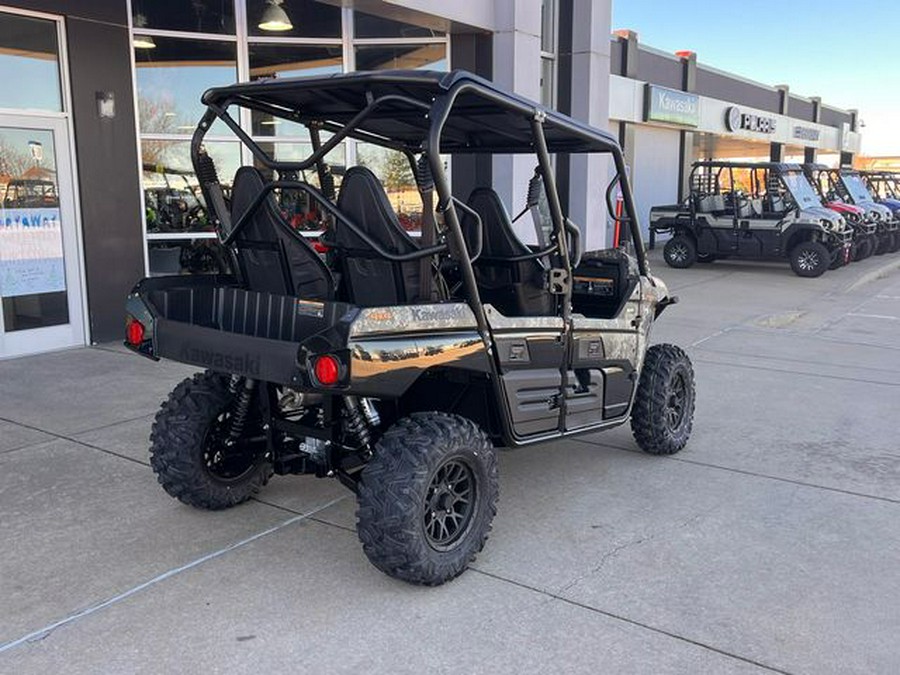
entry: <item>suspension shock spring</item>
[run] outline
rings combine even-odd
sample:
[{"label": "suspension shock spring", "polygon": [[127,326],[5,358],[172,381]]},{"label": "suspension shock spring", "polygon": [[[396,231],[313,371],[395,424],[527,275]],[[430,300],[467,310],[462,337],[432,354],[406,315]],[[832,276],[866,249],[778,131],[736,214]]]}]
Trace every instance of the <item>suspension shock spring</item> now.
[{"label": "suspension shock spring", "polygon": [[250,407],[256,383],[253,379],[248,378],[244,381],[244,385],[240,392],[232,413],[229,431],[229,442],[233,443],[238,440],[243,432],[250,411]]},{"label": "suspension shock spring", "polygon": [[347,423],[346,430],[363,446],[369,446],[371,439],[368,426],[361,410],[359,399],[355,396],[346,396],[345,403],[347,415]]}]

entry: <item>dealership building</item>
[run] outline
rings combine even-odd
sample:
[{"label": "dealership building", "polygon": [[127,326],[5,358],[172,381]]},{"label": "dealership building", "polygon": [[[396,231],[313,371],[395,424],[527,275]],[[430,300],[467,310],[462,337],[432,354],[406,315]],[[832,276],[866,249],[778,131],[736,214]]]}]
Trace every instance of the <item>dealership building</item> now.
[{"label": "dealership building", "polygon": [[[849,161],[860,146],[856,115],[792,93],[787,87],[769,87],[698,64],[694,53],[666,54],[641,44],[633,31],[610,33],[611,0],[492,0],[449,2],[419,0],[0,0],[0,262],[0,358],[121,339],[124,296],[144,274],[206,271],[215,239],[198,203],[188,153],[190,135],[203,110],[198,98],[206,88],[238,81],[393,68],[468,69],[532,99],[613,133],[623,144],[643,225],[651,205],[676,201],[684,195],[691,161],[700,158],[813,160],[834,164]],[[603,195],[610,167],[602,157],[557,158],[556,169],[566,212],[583,228],[588,247],[602,247],[607,240],[608,221]],[[474,186],[493,185],[512,213],[522,208],[534,158],[449,158],[454,192],[464,198]],[[261,147],[282,159],[309,152],[309,139],[293,126],[263,115],[245,113],[239,123]],[[224,182],[253,157],[225,128],[213,127],[205,142]],[[334,167],[390,162],[373,147],[350,141],[341,144]],[[402,210],[405,191],[396,190],[391,203]]]}]

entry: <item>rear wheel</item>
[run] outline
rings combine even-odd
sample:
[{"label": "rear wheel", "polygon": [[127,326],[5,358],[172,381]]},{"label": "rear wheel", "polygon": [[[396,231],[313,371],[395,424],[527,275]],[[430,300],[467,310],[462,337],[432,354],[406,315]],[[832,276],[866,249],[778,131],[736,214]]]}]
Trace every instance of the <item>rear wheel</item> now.
[{"label": "rear wheel", "polygon": [[664,258],[667,264],[672,267],[681,269],[691,267],[698,259],[696,245],[694,241],[689,237],[685,235],[676,235],[667,242],[664,248]]},{"label": "rear wheel", "polygon": [[790,261],[792,269],[798,276],[811,278],[821,276],[829,267],[831,260],[831,254],[825,245],[816,241],[806,241],[796,245],[790,252]]},{"label": "rear wheel", "polygon": [[887,232],[883,232],[877,236],[876,247],[874,253],[876,255],[884,255],[890,250],[893,244],[893,233]]},{"label": "rear wheel", "polygon": [[363,471],[358,492],[357,530],[365,552],[371,563],[386,574],[409,582],[426,585],[439,585],[460,575],[484,546],[495,514],[499,488],[495,449],[487,435],[472,421],[447,413],[427,412],[401,419],[385,433],[376,445],[374,455]]},{"label": "rear wheel", "polygon": [[266,456],[266,443],[263,437],[249,439],[246,430],[253,428],[255,410],[250,409],[248,399],[243,433],[233,438],[236,395],[229,389],[229,376],[207,371],[184,380],[176,386],[157,414],[151,432],[151,466],[163,488],[172,496],[189,505],[210,510],[224,509],[246,501],[266,483],[271,473],[271,465]]},{"label": "rear wheel", "polygon": [[695,390],[694,375],[690,359],[682,349],[672,344],[653,345],[647,352],[635,396],[631,420],[632,432],[640,448],[650,454],[664,455],[677,453],[685,446],[691,434],[695,402]]},{"label": "rear wheel", "polygon": [[890,240],[888,245],[887,252],[892,253],[897,252],[900,248],[900,231],[895,231],[890,233]]}]

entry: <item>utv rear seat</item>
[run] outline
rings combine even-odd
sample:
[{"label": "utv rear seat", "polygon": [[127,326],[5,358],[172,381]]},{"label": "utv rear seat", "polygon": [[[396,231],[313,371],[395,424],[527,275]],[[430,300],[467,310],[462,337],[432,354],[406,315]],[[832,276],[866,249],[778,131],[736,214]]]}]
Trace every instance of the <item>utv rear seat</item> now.
[{"label": "utv rear seat", "polygon": [[[383,259],[358,236],[338,222],[334,234],[334,242],[339,251],[342,264],[342,280],[347,300],[361,306],[377,306],[401,304],[420,300],[420,265],[418,260],[399,263]],[[357,166],[349,169],[344,176],[336,205],[344,215],[386,250],[396,254],[406,254],[419,250],[419,246],[401,226],[381,183],[368,167]]]},{"label": "utv rear seat", "polygon": [[[302,235],[293,230],[281,215],[274,194],[270,194],[238,233],[233,244],[239,268],[249,290],[314,300],[326,300],[334,297],[335,287],[333,276],[324,262]],[[231,212],[233,223],[242,216],[262,191],[266,182],[260,172],[254,167],[245,166],[238,169],[233,182]]]},{"label": "utv rear seat", "polygon": [[[545,288],[545,268],[538,258],[517,261],[509,259],[531,254],[531,250],[519,240],[514,231],[512,223],[500,198],[493,189],[484,187],[473,190],[466,204],[482,218],[482,252],[474,264],[476,279],[482,302],[490,304],[506,316],[545,316],[554,314],[553,298]],[[474,250],[476,222],[472,216],[465,214],[462,220],[462,226],[469,250]]]},{"label": "utv rear seat", "polygon": [[710,213],[721,212],[725,210],[725,201],[724,196],[720,194],[714,195],[705,195],[698,198],[697,207],[697,212]]}]

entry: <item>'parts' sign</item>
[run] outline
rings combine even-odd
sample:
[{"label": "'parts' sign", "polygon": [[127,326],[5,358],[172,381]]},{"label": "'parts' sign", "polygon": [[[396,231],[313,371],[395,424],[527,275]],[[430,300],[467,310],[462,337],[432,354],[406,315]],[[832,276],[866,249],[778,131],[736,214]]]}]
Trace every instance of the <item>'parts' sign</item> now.
[{"label": "'parts' sign", "polygon": [[645,86],[644,107],[644,121],[654,121],[693,127],[698,127],[700,122],[699,99],[698,95],[649,84]]},{"label": "'parts' sign", "polygon": [[733,132],[746,131],[769,134],[775,133],[776,129],[776,118],[749,113],[742,112],[737,106],[731,106],[726,110],[725,119],[725,123],[728,130]]}]

